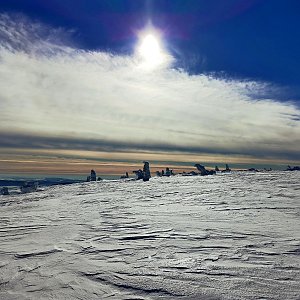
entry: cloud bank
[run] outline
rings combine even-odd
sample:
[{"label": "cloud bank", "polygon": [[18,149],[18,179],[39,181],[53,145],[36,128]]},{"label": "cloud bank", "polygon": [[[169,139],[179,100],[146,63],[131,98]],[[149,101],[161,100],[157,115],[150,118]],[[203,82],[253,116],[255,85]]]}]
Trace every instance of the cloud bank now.
[{"label": "cloud bank", "polygon": [[174,69],[170,66],[149,70],[144,69],[140,60],[134,56],[115,55],[107,52],[82,50],[70,45],[70,34],[60,29],[50,29],[43,25],[31,22],[23,17],[12,18],[7,15],[0,15],[0,36],[1,40],[0,57],[0,143],[4,147],[20,147],[73,149],[85,149],[114,151],[133,150],[196,152],[249,155],[254,157],[261,156],[283,157],[300,160],[300,156],[297,150],[300,146],[300,110],[291,102],[281,102],[265,96],[270,87],[264,83],[241,80],[233,80],[204,75],[190,75],[183,70]]}]

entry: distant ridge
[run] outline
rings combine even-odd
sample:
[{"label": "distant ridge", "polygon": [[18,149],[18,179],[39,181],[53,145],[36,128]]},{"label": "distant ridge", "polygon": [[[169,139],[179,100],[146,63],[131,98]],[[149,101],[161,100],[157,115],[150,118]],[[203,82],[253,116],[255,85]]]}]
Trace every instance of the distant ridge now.
[{"label": "distant ridge", "polygon": [[45,178],[43,179],[1,179],[0,182],[0,186],[21,186],[27,181],[32,181],[37,182],[39,186],[43,186],[60,185],[64,185],[78,183],[84,182],[84,180],[78,180],[62,178]]}]

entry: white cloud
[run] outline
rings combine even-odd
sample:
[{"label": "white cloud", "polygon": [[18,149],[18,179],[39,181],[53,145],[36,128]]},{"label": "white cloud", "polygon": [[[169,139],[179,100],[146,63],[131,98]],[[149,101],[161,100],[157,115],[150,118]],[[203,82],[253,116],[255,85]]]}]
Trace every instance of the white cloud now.
[{"label": "white cloud", "polygon": [[295,153],[300,146],[300,124],[294,117],[300,115],[299,109],[291,103],[283,103],[270,99],[258,100],[249,95],[261,94],[266,87],[264,83],[220,79],[202,75],[191,76],[184,72],[167,67],[149,71],[142,68],[136,57],[118,56],[101,52],[79,50],[62,44],[62,39],[67,36],[62,30],[50,30],[38,24],[32,24],[25,20],[14,22],[10,17],[2,15],[0,19],[0,36],[2,40],[0,51],[0,131],[32,133],[40,135],[98,139],[124,142],[170,144],[189,147],[200,147],[217,152],[264,153]]}]

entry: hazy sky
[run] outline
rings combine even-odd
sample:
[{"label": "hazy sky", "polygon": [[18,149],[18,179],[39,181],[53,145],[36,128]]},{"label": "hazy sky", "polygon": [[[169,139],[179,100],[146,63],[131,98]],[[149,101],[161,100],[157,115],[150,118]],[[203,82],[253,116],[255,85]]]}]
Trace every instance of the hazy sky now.
[{"label": "hazy sky", "polygon": [[[26,173],[71,174],[88,172],[92,167],[98,168],[99,173],[122,173],[136,168],[141,160],[148,159],[158,167],[169,165],[178,168],[187,168],[195,163],[241,163],[269,165],[300,163],[300,44],[297,40],[300,23],[300,3],[296,1],[241,0],[221,1],[155,1],[78,1],[6,0],[0,2],[0,173]],[[150,34],[157,38],[158,48],[145,46],[145,39]]]}]

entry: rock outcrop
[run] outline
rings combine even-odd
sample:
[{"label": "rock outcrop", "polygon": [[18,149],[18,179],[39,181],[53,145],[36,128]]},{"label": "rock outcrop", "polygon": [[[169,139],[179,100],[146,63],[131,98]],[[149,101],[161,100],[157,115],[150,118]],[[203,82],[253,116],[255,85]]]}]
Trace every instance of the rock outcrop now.
[{"label": "rock outcrop", "polygon": [[208,170],[203,166],[199,164],[198,164],[193,165],[197,168],[200,173],[201,176],[212,175],[216,174],[216,171],[214,170]]},{"label": "rock outcrop", "polygon": [[296,166],[292,167],[288,165],[287,169],[285,170],[288,171],[300,171],[300,166]]},{"label": "rock outcrop", "polygon": [[140,170],[136,170],[132,172],[135,174],[136,178],[136,180],[140,180],[143,179],[143,170],[139,169]]},{"label": "rock outcrop", "polygon": [[143,174],[143,181],[149,181],[150,177],[151,179],[150,165],[148,161],[144,161]]},{"label": "rock outcrop", "polygon": [[91,170],[90,180],[92,181],[96,181],[97,179],[96,172],[93,170]]},{"label": "rock outcrop", "polygon": [[129,178],[129,175],[127,171],[124,176],[123,174],[120,178],[120,179],[124,179]]},{"label": "rock outcrop", "polygon": [[148,161],[144,161],[143,164],[144,162],[143,170],[140,169],[132,172],[136,175],[136,180],[140,180],[142,179],[144,181],[149,181],[150,177],[151,179],[150,165]]},{"label": "rock outcrop", "polygon": [[97,178],[95,170],[92,169],[90,172],[90,173],[89,177],[88,175],[86,181],[88,182],[93,181],[97,181]]},{"label": "rock outcrop", "polygon": [[36,191],[38,187],[38,183],[36,182],[25,182],[20,188],[21,192],[24,193],[28,193]]},{"label": "rock outcrop", "polygon": [[160,177],[163,176],[167,176],[167,177],[175,175],[173,171],[173,170],[168,167],[166,167],[166,169],[161,171],[160,173],[160,171],[156,171],[156,176]]},{"label": "rock outcrop", "polygon": [[9,192],[7,187],[4,187],[0,188],[0,195],[9,195]]}]

